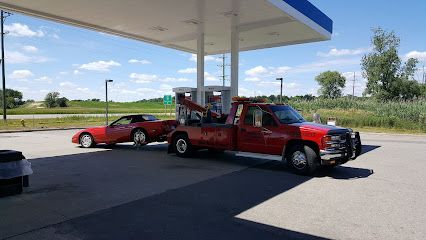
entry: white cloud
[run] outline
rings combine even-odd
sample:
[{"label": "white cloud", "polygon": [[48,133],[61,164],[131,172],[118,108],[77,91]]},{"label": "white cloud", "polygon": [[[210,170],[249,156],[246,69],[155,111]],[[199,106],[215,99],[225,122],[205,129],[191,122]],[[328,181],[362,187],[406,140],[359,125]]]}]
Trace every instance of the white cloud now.
[{"label": "white cloud", "polygon": [[252,77],[257,76],[268,73],[268,69],[264,68],[266,67],[261,66],[257,66],[255,67],[250,69],[246,71],[245,70],[245,74]]},{"label": "white cloud", "polygon": [[145,74],[139,73],[132,73],[128,76],[130,77],[130,81],[136,83],[142,83],[161,82],[183,82],[190,81],[190,79],[184,78],[167,77],[163,78],[156,75]]},{"label": "white cloud", "polygon": [[160,78],[156,75],[143,74],[135,73],[131,73],[129,77],[132,79],[129,81],[136,83],[149,83],[157,80]]},{"label": "white cloud", "polygon": [[13,52],[5,51],[5,58],[7,63],[15,64],[32,63],[41,63],[49,61],[50,59],[46,57],[40,56],[29,56],[17,51],[11,51]]},{"label": "white cloud", "polygon": [[258,77],[247,77],[243,80],[247,82],[258,82],[262,80]]},{"label": "white cloud", "polygon": [[211,73],[205,72],[204,75],[205,80],[208,81],[218,81],[218,78],[216,76],[209,74]]},{"label": "white cloud", "polygon": [[241,86],[238,90],[238,95],[240,96],[251,97],[265,95],[261,92],[263,91],[257,90],[249,89],[242,87]]},{"label": "white cloud", "polygon": [[22,49],[23,50],[30,53],[34,53],[38,52],[38,48],[35,47],[30,45],[25,45],[27,46],[23,46]]},{"label": "white cloud", "polygon": [[60,39],[59,35],[55,33],[51,34],[49,36],[55,39]]},{"label": "white cloud", "polygon": [[171,77],[167,77],[165,78],[161,78],[157,81],[162,82],[186,82],[191,80],[187,78],[177,78]]},{"label": "white cloud", "polygon": [[[280,86],[281,82],[279,81],[262,81],[256,84],[259,86],[265,87],[270,86],[274,86],[274,88],[278,86]],[[300,86],[296,83],[294,82],[286,83],[288,82],[283,82],[283,89],[294,89],[298,87]]]},{"label": "white cloud", "polygon": [[75,75],[80,75],[84,73],[78,70],[74,70],[73,73]]},{"label": "white cloud", "polygon": [[42,76],[44,77],[41,77],[33,80],[35,81],[45,83],[51,84],[52,83],[52,79],[46,76]]},{"label": "white cloud", "polygon": [[426,61],[426,51],[421,52],[419,51],[412,51],[408,53],[405,56],[406,59],[413,58],[415,58],[419,60],[420,61]]},{"label": "white cloud", "polygon": [[111,99],[113,99],[116,101],[133,101],[136,99],[148,99],[162,97],[166,94],[172,94],[172,86],[167,84],[161,84],[160,87],[155,89],[151,88],[143,87],[145,88],[134,88],[130,89],[126,87],[115,88],[111,88]]},{"label": "white cloud", "polygon": [[365,53],[370,49],[368,48],[349,49],[341,49],[333,48],[326,52],[327,53],[322,52],[318,52],[317,55],[317,56],[324,57],[334,57],[351,56],[360,55]]},{"label": "white cloud", "polygon": [[151,64],[151,62],[147,60],[143,59],[144,60],[131,59],[127,62],[133,64],[139,63],[140,64]]},{"label": "white cloud", "polygon": [[188,68],[184,69],[178,70],[178,73],[185,74],[190,74],[197,73],[197,69],[195,68]]},{"label": "white cloud", "polygon": [[[178,70],[178,73],[185,74],[192,74],[197,73],[197,69],[195,68],[188,68],[184,69]],[[204,77],[206,81],[218,81],[218,78],[215,76],[207,72],[204,72]]]},{"label": "white cloud", "polygon": [[[204,60],[206,61],[204,62],[211,61],[222,62],[222,59],[214,57],[209,55],[210,56],[205,56]],[[189,60],[195,62],[197,62],[197,55],[195,54],[191,54],[191,56]]]},{"label": "white cloud", "polygon": [[67,75],[69,73],[66,71],[62,71],[58,73],[61,75]]},{"label": "white cloud", "polygon": [[10,25],[6,25],[4,26],[4,30],[9,33],[10,36],[19,37],[42,37],[45,35],[43,31],[39,30],[34,31],[29,28],[28,25],[23,24],[19,23],[13,23]]},{"label": "white cloud", "polygon": [[85,92],[89,92],[90,90],[90,89],[86,87],[87,88],[81,88],[79,87],[75,89],[78,91]]},{"label": "white cloud", "polygon": [[61,87],[72,88],[76,88],[77,86],[77,85],[71,82],[67,81],[66,82],[62,82],[59,84]]},{"label": "white cloud", "polygon": [[91,71],[106,72],[110,71],[111,68],[121,66],[121,64],[112,60],[108,61],[102,61],[92,62],[84,64],[83,64],[78,68]]},{"label": "white cloud", "polygon": [[16,70],[12,72],[13,73],[9,75],[10,78],[15,79],[26,79],[35,75],[30,71],[28,70]]},{"label": "white cloud", "polygon": [[287,73],[293,69],[293,68],[287,66],[277,67],[270,67],[266,68],[262,66],[257,66],[255,67],[250,69],[246,71],[245,72],[245,73],[248,77],[244,80],[247,81],[252,82],[261,81],[260,77],[268,78],[271,77],[284,74]]}]

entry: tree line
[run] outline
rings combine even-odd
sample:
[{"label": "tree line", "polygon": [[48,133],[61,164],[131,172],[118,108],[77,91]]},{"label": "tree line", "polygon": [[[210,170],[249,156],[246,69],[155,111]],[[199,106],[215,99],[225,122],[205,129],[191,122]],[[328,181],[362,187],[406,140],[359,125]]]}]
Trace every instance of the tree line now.
[{"label": "tree line", "polygon": [[[426,99],[426,85],[418,82],[414,79],[414,75],[417,69],[418,59],[410,58],[403,62],[398,53],[400,42],[400,38],[393,32],[386,31],[381,28],[374,28],[371,41],[373,49],[370,53],[366,54],[362,57],[361,64],[363,77],[367,79],[366,87],[362,96],[372,97],[382,101],[393,100],[401,100]],[[346,84],[346,78],[340,73],[336,71],[327,71],[318,75],[315,79],[320,86],[319,93],[321,97],[328,98],[337,98],[342,96],[342,91]]]}]

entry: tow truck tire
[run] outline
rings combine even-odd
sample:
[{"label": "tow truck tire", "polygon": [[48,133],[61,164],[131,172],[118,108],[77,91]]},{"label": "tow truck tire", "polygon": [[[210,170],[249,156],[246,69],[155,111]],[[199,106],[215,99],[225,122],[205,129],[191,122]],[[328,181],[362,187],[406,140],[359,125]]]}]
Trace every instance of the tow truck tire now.
[{"label": "tow truck tire", "polygon": [[286,157],[288,165],[293,172],[300,175],[310,175],[314,173],[317,169],[319,165],[318,159],[318,155],[314,149],[307,145],[298,144],[290,147]]},{"label": "tow truck tire", "polygon": [[174,139],[173,144],[175,152],[178,157],[189,157],[191,156],[193,152],[193,148],[187,136],[183,134],[178,134]]}]

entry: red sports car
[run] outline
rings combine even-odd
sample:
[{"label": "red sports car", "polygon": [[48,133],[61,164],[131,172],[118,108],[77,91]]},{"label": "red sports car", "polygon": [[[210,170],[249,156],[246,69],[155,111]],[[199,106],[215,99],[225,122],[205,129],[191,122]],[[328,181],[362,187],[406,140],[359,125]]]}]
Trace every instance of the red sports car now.
[{"label": "red sports car", "polygon": [[174,120],[158,120],[155,116],[144,114],[139,115],[131,115],[122,117],[119,119],[106,126],[90,128],[85,129],[78,132],[72,137],[72,142],[80,145],[85,148],[93,147],[95,144],[102,143],[113,145],[117,143],[132,142],[136,145],[144,145],[151,142],[158,142],[165,141],[167,134],[173,130],[177,126],[177,122]]}]

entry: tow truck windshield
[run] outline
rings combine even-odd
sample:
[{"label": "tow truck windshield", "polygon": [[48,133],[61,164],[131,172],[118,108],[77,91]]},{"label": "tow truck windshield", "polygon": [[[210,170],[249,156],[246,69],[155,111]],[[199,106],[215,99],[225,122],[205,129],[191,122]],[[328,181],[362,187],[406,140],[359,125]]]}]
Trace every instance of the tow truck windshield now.
[{"label": "tow truck windshield", "polygon": [[286,124],[299,123],[306,122],[306,120],[295,110],[292,107],[288,106],[272,106],[270,107],[272,111],[277,117],[282,124]]}]

